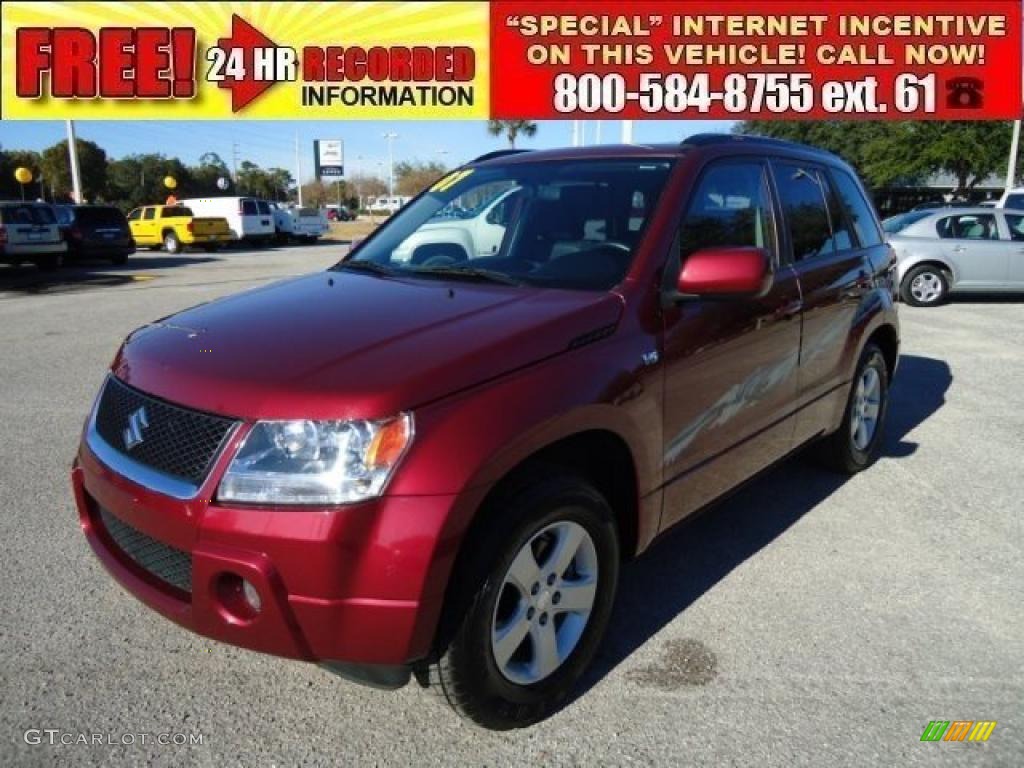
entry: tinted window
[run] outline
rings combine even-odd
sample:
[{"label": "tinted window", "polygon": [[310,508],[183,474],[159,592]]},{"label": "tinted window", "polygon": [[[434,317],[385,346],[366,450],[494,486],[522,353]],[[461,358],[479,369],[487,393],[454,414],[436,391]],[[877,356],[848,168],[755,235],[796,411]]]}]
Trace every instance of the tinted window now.
[{"label": "tinted window", "polygon": [[243,215],[257,215],[258,210],[255,200],[241,200],[242,211]]},{"label": "tinted window", "polygon": [[264,201],[258,201],[257,204],[259,213],[262,215],[270,214],[271,210],[269,204]]},{"label": "tinted window", "polygon": [[155,218],[155,208],[145,208],[143,214],[143,220],[151,220]]},{"label": "tinted window", "polygon": [[34,225],[55,223],[54,214],[48,206],[27,204],[13,204],[0,207],[0,219],[5,225],[22,224],[29,224]]},{"label": "tinted window", "polygon": [[993,240],[998,239],[998,231],[994,214],[963,214],[941,218],[936,225],[938,236],[947,239]]},{"label": "tinted window", "polygon": [[1011,209],[1024,209],[1024,194],[1009,194],[1003,207]]},{"label": "tinted window", "polygon": [[76,216],[75,209],[68,206],[56,206],[54,209],[55,214],[58,224],[62,226],[69,226],[74,223]]},{"label": "tinted window", "polygon": [[184,217],[192,217],[193,215],[192,211],[188,208],[183,206],[176,206],[172,207],[166,207],[162,209],[161,218]]},{"label": "tinted window", "polygon": [[76,209],[76,217],[79,222],[87,224],[100,225],[119,225],[123,223],[124,217],[118,209],[111,207],[85,207]]},{"label": "tinted window", "polygon": [[1009,228],[1011,239],[1014,241],[1024,241],[1024,215],[1005,214],[1005,218]]},{"label": "tinted window", "polygon": [[860,245],[864,247],[879,245],[882,241],[871,206],[864,196],[858,184],[848,173],[841,171],[833,171],[832,176],[838,196],[845,212],[855,231]]},{"label": "tinted window", "polygon": [[816,169],[785,163],[775,163],[776,181],[792,244],[794,260],[798,261],[832,253],[834,248],[822,184]]},{"label": "tinted window", "polygon": [[819,171],[818,176],[827,204],[830,224],[833,234],[833,246],[835,251],[846,251],[854,248],[854,239],[851,235],[850,228],[846,214],[833,187],[825,173]]},{"label": "tinted window", "polygon": [[766,176],[763,166],[757,163],[726,163],[709,168],[702,176],[688,208],[681,230],[681,256],[685,257],[698,249],[719,246],[754,246],[764,248],[774,255],[775,236]]}]

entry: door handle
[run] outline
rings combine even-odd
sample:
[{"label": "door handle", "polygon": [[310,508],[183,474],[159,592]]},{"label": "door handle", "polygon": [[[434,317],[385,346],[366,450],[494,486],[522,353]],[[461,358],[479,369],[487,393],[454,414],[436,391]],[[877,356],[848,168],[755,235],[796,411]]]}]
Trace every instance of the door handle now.
[{"label": "door handle", "polygon": [[964,246],[956,246],[952,249],[954,253],[962,253],[966,251],[968,249]]}]

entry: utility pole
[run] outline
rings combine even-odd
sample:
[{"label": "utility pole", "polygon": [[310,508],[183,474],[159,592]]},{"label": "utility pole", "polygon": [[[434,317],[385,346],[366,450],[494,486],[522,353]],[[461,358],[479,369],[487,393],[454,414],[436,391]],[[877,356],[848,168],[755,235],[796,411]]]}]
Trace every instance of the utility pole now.
[{"label": "utility pole", "polygon": [[633,144],[633,120],[622,120],[622,144]]},{"label": "utility pole", "polygon": [[73,191],[73,199],[76,204],[82,204],[83,202],[81,183],[76,140],[73,120],[67,119],[66,123]]},{"label": "utility pole", "polygon": [[1020,138],[1022,121],[1019,119],[1014,122],[1009,160],[1008,165],[1006,181],[1006,190],[1008,191],[1014,187],[1016,176],[1016,169]]},{"label": "utility pole", "polygon": [[238,174],[238,162],[239,146],[237,142],[232,142],[232,179],[237,188]]},{"label": "utility pole", "polygon": [[301,174],[301,169],[300,148],[298,131],[296,131],[295,138],[296,179],[297,189],[297,202],[300,209],[303,205],[302,187]]},{"label": "utility pole", "polygon": [[388,132],[383,134],[383,137],[387,140],[388,146],[389,171],[388,178],[388,183],[389,197],[394,197],[394,174],[393,151],[393,140],[399,137],[398,133]]}]

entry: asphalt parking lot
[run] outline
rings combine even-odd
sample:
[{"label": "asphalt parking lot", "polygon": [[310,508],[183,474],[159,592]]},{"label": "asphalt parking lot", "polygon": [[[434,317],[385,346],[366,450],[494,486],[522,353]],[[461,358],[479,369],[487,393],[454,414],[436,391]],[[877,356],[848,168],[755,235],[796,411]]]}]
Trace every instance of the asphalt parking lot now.
[{"label": "asphalt parking lot", "polygon": [[[0,499],[4,589],[0,590],[0,762],[6,765],[101,764],[108,765],[589,764],[730,765],[1024,765],[1024,567],[1021,563],[1024,503],[1024,299],[959,301],[929,311],[902,307],[903,354],[893,393],[885,455],[872,469],[846,482],[797,457],[667,538],[625,571],[611,635],[578,698],[553,718],[527,731],[491,734],[458,719],[415,685],[392,694],[343,682],[313,666],[271,658],[206,641],[160,618],[122,591],[97,563],[78,529],[67,473],[84,416],[122,336],[147,320],[282,276],[319,269],[336,261],[345,246],[323,246],[185,255],[139,254],[124,269],[85,266],[50,275],[0,266]],[[998,720],[985,744],[919,742],[927,722],[934,720]],[[26,743],[29,729],[134,737],[134,744],[52,746]],[[155,734],[202,734],[200,746],[159,745]]]}]

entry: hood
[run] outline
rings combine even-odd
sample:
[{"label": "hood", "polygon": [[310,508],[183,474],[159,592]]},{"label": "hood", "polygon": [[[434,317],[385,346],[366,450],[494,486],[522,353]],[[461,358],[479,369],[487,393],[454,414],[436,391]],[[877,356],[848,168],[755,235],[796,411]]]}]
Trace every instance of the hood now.
[{"label": "hood", "polygon": [[411,280],[337,271],[320,273],[278,283],[195,307],[138,329],[127,338],[111,367],[120,379],[154,396],[202,410],[245,418],[378,418],[413,408],[567,350],[574,339],[618,322],[623,305],[619,295],[431,280]]}]

